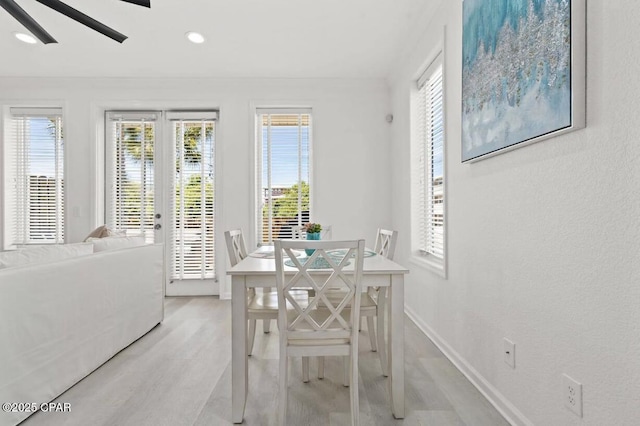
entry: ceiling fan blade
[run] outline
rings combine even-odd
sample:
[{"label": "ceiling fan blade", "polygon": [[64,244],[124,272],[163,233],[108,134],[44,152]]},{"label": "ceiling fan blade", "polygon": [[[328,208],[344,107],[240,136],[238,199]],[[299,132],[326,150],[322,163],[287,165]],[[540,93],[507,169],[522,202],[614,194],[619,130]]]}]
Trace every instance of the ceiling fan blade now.
[{"label": "ceiling fan blade", "polygon": [[40,3],[51,8],[84,25],[120,43],[127,39],[127,36],[111,28],[58,0],[35,0]]},{"label": "ceiling fan blade", "polygon": [[120,0],[122,1],[150,8],[151,6],[151,1],[149,0]]},{"label": "ceiling fan blade", "polygon": [[9,13],[44,44],[56,43],[58,42],[27,13],[17,4],[12,0],[0,0],[0,7],[4,8]]}]

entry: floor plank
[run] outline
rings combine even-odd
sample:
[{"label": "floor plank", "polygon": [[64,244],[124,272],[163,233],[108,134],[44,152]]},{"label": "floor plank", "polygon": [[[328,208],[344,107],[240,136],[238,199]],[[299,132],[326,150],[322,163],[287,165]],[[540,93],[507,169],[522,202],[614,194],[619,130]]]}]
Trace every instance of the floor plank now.
[{"label": "floor plank", "polygon": [[[23,422],[23,426],[122,425],[153,425],[182,426],[231,425],[231,303],[214,297],[176,297],[165,299],[165,321],[59,397],[54,401],[71,404],[71,413],[37,413]],[[509,425],[468,381],[407,318],[405,322],[406,388],[406,418],[398,421],[391,416],[386,377],[382,376],[377,353],[371,352],[366,327],[362,330],[359,358],[359,383],[361,424],[379,426],[398,425],[447,426],[484,425],[497,426]],[[288,423],[294,425],[317,426],[347,426],[350,421],[349,389],[342,385],[342,360],[327,357],[324,380],[317,379],[315,359],[311,361],[311,382],[302,383],[300,359],[290,363]],[[244,425],[272,426],[277,424],[278,384],[278,332],[273,322],[270,334],[263,334],[259,325],[252,356],[249,360],[249,391]]]}]

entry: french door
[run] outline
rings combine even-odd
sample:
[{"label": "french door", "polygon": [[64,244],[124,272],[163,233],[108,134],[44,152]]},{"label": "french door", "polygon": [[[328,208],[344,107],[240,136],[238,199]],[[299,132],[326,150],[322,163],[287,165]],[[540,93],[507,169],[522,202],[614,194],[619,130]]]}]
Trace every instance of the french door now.
[{"label": "french door", "polygon": [[217,115],[216,111],[152,111],[148,112],[107,112],[106,175],[106,222],[109,227],[128,235],[143,235],[148,243],[165,242],[166,295],[197,295],[220,294],[216,275],[215,228],[215,137]]}]

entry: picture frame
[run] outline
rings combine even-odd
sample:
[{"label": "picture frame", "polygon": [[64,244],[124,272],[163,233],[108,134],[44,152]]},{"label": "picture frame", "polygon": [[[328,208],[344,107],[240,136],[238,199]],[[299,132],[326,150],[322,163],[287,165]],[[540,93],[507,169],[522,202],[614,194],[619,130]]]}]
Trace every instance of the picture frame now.
[{"label": "picture frame", "polygon": [[462,93],[462,132],[461,143],[462,163],[473,162],[585,127],[586,119],[586,0],[463,0]]}]

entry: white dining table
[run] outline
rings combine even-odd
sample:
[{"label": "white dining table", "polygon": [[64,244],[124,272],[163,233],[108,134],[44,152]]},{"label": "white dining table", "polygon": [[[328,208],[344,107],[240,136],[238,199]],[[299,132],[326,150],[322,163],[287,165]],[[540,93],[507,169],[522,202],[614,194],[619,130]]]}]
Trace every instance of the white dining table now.
[{"label": "white dining table", "polygon": [[[248,391],[247,295],[247,289],[253,287],[276,287],[275,272],[275,262],[269,251],[273,252],[273,247],[266,246],[259,249],[227,271],[232,279],[232,422],[242,424]],[[387,309],[389,309],[387,339],[389,374],[388,378],[391,408],[393,416],[399,419],[405,417],[404,390],[405,385],[404,368],[404,275],[410,271],[402,266],[379,255],[364,257],[362,287],[389,287]],[[293,274],[296,270],[291,267],[284,267]],[[313,273],[323,273],[320,268]]]}]

